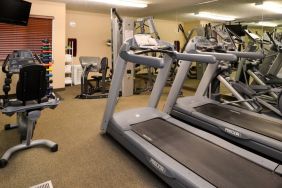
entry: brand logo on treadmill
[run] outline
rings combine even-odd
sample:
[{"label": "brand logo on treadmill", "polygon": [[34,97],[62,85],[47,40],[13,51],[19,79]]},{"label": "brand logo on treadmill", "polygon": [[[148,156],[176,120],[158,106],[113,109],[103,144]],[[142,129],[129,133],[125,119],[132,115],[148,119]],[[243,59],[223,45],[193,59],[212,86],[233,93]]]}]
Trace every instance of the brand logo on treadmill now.
[{"label": "brand logo on treadmill", "polygon": [[232,110],[229,111],[237,114],[242,114],[240,112]]},{"label": "brand logo on treadmill", "polygon": [[241,134],[238,132],[231,129],[226,128],[224,129],[225,131],[226,132],[231,135],[238,137],[241,137]]},{"label": "brand logo on treadmill", "polygon": [[150,163],[158,170],[162,173],[165,174],[166,172],[165,168],[161,165],[155,160],[152,158],[150,158]]}]

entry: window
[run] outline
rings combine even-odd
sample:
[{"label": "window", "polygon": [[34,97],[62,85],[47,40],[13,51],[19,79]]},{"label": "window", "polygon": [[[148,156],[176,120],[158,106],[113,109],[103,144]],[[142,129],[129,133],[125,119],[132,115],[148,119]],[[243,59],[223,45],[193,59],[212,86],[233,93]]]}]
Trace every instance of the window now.
[{"label": "window", "polygon": [[28,26],[21,26],[2,23],[0,23],[0,60],[4,60],[8,54],[9,54],[14,50],[27,49],[32,51],[40,55],[42,43],[41,40],[48,38],[51,42],[52,40],[52,18],[41,18],[31,17],[29,20]]}]

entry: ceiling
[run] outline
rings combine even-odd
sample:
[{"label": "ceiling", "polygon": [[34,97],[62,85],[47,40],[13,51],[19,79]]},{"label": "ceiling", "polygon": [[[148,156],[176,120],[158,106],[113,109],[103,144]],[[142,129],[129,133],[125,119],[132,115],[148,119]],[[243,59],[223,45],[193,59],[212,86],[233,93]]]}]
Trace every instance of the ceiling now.
[{"label": "ceiling", "polygon": [[[119,6],[115,6],[121,14],[128,16],[138,16],[153,15],[179,9],[180,8],[184,6],[189,6],[197,3],[207,1],[205,0],[141,0],[148,3],[148,7],[143,9],[137,8],[132,8]],[[112,5],[94,2],[90,0],[46,0],[44,1],[62,2],[66,3],[67,7],[68,10],[89,11],[87,12],[109,13],[110,13],[110,8],[114,8],[113,7]]]},{"label": "ceiling", "polygon": [[[220,0],[213,2],[209,2],[212,0],[143,0],[149,4],[147,8],[142,9],[138,8],[132,8],[115,6],[118,10],[119,13],[123,16],[134,16],[138,17],[147,16],[154,16],[158,18],[165,19],[184,21],[193,20],[198,19],[194,16],[188,14],[202,11],[234,16],[238,20],[250,21],[267,20],[277,20],[277,22],[282,23],[282,14],[275,14],[268,11],[264,11],[254,6],[254,2],[259,2],[262,0]],[[90,0],[46,0],[44,1],[62,2],[66,3],[67,9],[72,10],[92,12],[103,13],[108,13],[113,6],[106,4],[94,2]],[[282,5],[282,0],[270,0],[276,2]]]},{"label": "ceiling", "polygon": [[[282,14],[277,14],[267,11],[263,10],[259,8],[254,5],[255,3],[253,2],[257,2],[259,1],[251,0],[220,0],[218,1],[206,4],[183,7],[175,11],[171,11],[170,13],[160,14],[159,16],[168,18],[173,16],[176,17],[181,20],[188,21],[186,20],[197,19],[195,16],[189,14],[194,13],[196,13],[202,11],[214,13],[222,15],[226,15],[233,16],[238,20],[248,21],[269,20],[277,19],[278,20],[282,20]],[[282,0],[278,1],[275,2],[278,3],[282,5]]]}]

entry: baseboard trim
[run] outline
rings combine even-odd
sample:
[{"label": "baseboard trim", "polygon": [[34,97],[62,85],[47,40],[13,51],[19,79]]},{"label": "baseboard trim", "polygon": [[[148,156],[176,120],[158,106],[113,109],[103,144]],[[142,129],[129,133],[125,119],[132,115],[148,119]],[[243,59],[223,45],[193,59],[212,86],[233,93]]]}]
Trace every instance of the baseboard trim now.
[{"label": "baseboard trim", "polygon": [[53,92],[58,92],[65,91],[67,89],[65,88],[58,88],[53,90],[55,91]]}]

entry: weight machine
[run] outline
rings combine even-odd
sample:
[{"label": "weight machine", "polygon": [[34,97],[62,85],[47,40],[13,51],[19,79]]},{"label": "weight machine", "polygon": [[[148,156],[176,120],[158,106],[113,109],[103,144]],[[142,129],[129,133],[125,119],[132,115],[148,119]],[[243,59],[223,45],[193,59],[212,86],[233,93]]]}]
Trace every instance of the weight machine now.
[{"label": "weight machine", "polygon": [[[81,99],[94,99],[107,98],[108,96],[108,79],[107,75],[108,69],[108,59],[107,57],[103,57],[101,61],[99,57],[91,57],[83,56],[79,58],[83,71],[81,77],[81,94],[77,96],[76,97],[76,98]],[[91,79],[87,79],[90,73],[98,73],[102,75],[97,75],[91,76]],[[95,82],[95,85],[92,83]]]},{"label": "weight machine", "polygon": [[[123,42],[131,38],[133,38],[134,34],[138,33],[145,34],[149,34],[158,40],[160,38],[155,26],[154,22],[153,17],[147,17],[135,19],[129,18],[123,18],[120,16],[115,8],[111,8],[111,34],[112,62],[111,73],[113,74],[115,67],[115,63],[117,60],[119,50]],[[126,69],[123,79],[121,88],[122,96],[132,96],[135,92],[139,93],[136,88],[134,82],[136,76],[137,66],[131,63],[128,63]],[[151,91],[154,80],[154,71],[151,67],[147,67],[148,71],[148,78],[146,78],[147,82],[147,87],[140,92],[147,91]]]}]

